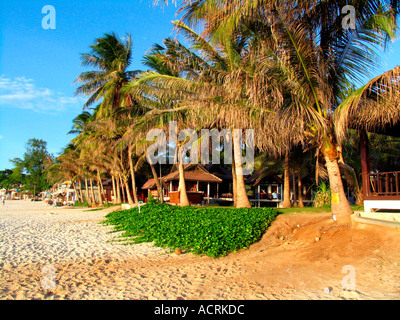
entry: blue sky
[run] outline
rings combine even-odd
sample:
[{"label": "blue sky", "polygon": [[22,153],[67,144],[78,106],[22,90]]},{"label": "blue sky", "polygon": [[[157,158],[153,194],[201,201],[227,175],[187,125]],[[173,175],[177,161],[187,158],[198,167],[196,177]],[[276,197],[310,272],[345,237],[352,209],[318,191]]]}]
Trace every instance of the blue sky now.
[{"label": "blue sky", "polygon": [[[89,52],[89,46],[99,37],[105,33],[114,31],[122,38],[128,33],[132,35],[133,45],[133,61],[130,70],[144,69],[141,60],[146,51],[155,43],[160,43],[164,38],[173,35],[171,21],[177,19],[175,14],[177,9],[174,5],[164,6],[153,6],[153,0],[120,0],[114,1],[50,0],[46,1],[32,0],[12,0],[10,1],[0,1],[0,170],[13,167],[9,159],[23,156],[28,138],[39,138],[48,142],[48,150],[56,156],[65,147],[72,137],[66,133],[71,129],[73,118],[81,112],[85,97],[74,97],[76,86],[73,82],[84,69],[80,65],[80,54]],[[46,5],[52,5],[56,11],[56,29],[42,29],[42,19],[47,15],[42,13],[42,8]]]},{"label": "blue sky", "polygon": [[[72,83],[84,69],[80,65],[80,54],[90,52],[89,47],[95,39],[108,32],[116,32],[121,38],[128,33],[132,35],[133,43],[133,63],[130,70],[144,69],[141,60],[146,51],[155,43],[159,43],[172,34],[171,21],[177,19],[175,14],[177,9],[174,5],[164,6],[153,6],[153,0],[117,0],[113,1],[95,0],[84,1],[80,0],[10,0],[0,2],[0,170],[13,167],[9,159],[23,156],[28,138],[39,138],[48,142],[48,150],[56,156],[65,147],[72,137],[66,134],[71,128],[73,118],[81,112],[85,98],[73,96],[77,85]],[[399,65],[400,45],[398,40],[383,58],[384,64],[374,75]],[[42,29],[42,19],[47,15],[42,13],[42,8],[46,5],[52,5],[56,11],[56,29]]]}]

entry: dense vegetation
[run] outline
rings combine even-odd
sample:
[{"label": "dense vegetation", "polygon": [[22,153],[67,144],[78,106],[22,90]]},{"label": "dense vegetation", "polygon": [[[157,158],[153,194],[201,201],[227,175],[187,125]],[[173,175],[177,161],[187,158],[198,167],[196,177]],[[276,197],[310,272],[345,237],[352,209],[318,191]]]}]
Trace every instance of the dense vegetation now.
[{"label": "dense vegetation", "polygon": [[[296,195],[296,184],[301,187],[303,178],[327,181],[324,196],[331,191],[332,197],[323,200],[323,204],[330,201],[332,213],[342,222],[349,223],[352,212],[342,179],[355,195],[358,204],[362,203],[360,163],[357,140],[361,137],[367,143],[367,132],[378,132],[386,125],[399,123],[400,66],[367,81],[381,66],[381,48],[387,48],[390,41],[396,38],[400,5],[398,0],[374,0],[352,1],[351,6],[356,15],[343,13],[350,3],[341,0],[279,1],[225,0],[173,1],[180,6],[177,12],[181,19],[172,23],[176,35],[153,45],[142,59],[146,71],[130,70],[133,61],[132,38],[129,34],[122,40],[114,33],[108,33],[95,39],[88,52],[81,55],[82,66],[88,69],[78,76],[76,94],[87,97],[83,112],[74,119],[71,132],[76,135],[48,170],[48,178],[53,183],[65,180],[77,181],[79,191],[84,180],[86,190],[93,190],[93,183],[100,185],[102,179],[111,179],[115,203],[138,203],[136,176],[145,175],[154,177],[160,199],[162,190],[154,166],[161,161],[144,165],[150,141],[145,138],[152,128],[166,132],[169,121],[176,121],[179,131],[186,129],[210,129],[237,128],[240,133],[254,128],[254,152],[262,164],[270,163],[271,171],[283,170],[283,208],[291,207],[290,194]],[[398,139],[376,137],[371,139],[371,158],[373,170],[393,170],[398,167]],[[232,171],[232,190],[234,207],[248,209],[251,205],[239,161],[235,161],[226,167]],[[184,141],[177,141],[172,149],[168,144],[168,153],[176,155],[180,179],[180,206],[189,206],[183,170],[185,152]],[[93,192],[77,192],[79,202],[88,201],[90,206],[103,205],[100,187],[97,198]],[[231,153],[238,160],[242,151],[239,136],[232,130],[232,150],[218,146],[225,156]],[[303,206],[300,191],[297,204]],[[290,175],[295,184],[290,185]]]},{"label": "dense vegetation", "polygon": [[26,151],[23,156],[23,158],[15,158],[10,160],[14,166],[12,169],[6,169],[0,172],[0,187],[7,189],[15,188],[27,191],[31,191],[37,193],[49,188],[51,184],[47,180],[45,170],[46,164],[51,162],[53,157],[47,150],[47,142],[41,139],[34,139],[29,139],[26,145]]},{"label": "dense vegetation", "polygon": [[270,224],[275,218],[277,214],[276,210],[269,208],[255,208],[251,209],[243,208],[236,208],[178,207],[152,201],[141,207],[140,212],[137,207],[127,210],[113,212],[107,215],[107,219],[103,223],[109,225],[115,225],[114,232],[124,231],[120,236],[133,243],[153,242],[157,246],[188,251],[198,254],[205,254],[212,257],[219,257],[249,246],[260,239],[262,235]]}]

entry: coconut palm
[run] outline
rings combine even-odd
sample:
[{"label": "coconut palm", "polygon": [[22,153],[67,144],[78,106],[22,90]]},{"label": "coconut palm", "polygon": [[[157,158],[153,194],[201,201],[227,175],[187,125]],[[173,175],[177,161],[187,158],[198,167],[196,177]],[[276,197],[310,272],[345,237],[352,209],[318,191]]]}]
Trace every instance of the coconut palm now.
[{"label": "coconut palm", "polygon": [[[259,45],[258,50],[254,50],[253,58],[257,63],[254,73],[262,75],[255,83],[260,87],[268,88],[279,85],[285,87],[283,93],[290,95],[275,103],[276,121],[282,124],[285,131],[295,134],[299,132],[286,124],[294,117],[307,137],[306,142],[317,150],[325,162],[332,192],[332,212],[338,220],[347,222],[352,211],[344,192],[339,166],[341,151],[333,115],[343,99],[343,92],[347,90],[349,83],[359,82],[377,62],[376,48],[381,44],[386,45],[388,39],[393,37],[399,3],[395,1],[353,1],[356,13],[355,30],[343,28],[341,11],[347,1],[275,1],[271,0],[257,1],[205,1],[185,1],[181,10],[186,13],[182,18],[191,23],[205,22],[206,33],[218,41],[222,38],[231,36],[237,30],[243,29],[243,25],[248,26]],[[251,95],[255,109],[266,106],[263,95]],[[268,78],[272,73],[276,76]],[[386,83],[392,87],[391,82]]]},{"label": "coconut palm", "polygon": [[[168,39],[164,41],[165,51],[156,64],[168,66],[176,75],[147,72],[139,76],[137,81],[130,85],[130,88],[142,86],[141,94],[148,99],[149,94],[156,94],[159,99],[169,99],[173,97],[175,101],[179,101],[179,110],[186,107],[195,118],[198,126],[209,127],[230,127],[234,133],[233,129],[252,127],[247,113],[246,102],[247,93],[245,84],[249,77],[242,71],[246,66],[246,56],[248,52],[248,43],[242,39],[231,38],[228,42],[213,45],[182,22],[176,21],[174,23],[177,30],[185,35],[192,45],[192,49],[188,49],[176,40]],[[232,133],[234,154],[233,160],[234,182],[234,194],[238,194],[238,207],[251,207],[247,196],[243,178],[241,162],[241,144],[238,136]],[[162,46],[157,46],[156,50],[161,50]]]},{"label": "coconut palm", "polygon": [[82,66],[94,68],[94,70],[81,73],[75,81],[83,84],[76,89],[76,94],[90,96],[84,106],[85,108],[89,107],[95,103],[100,103],[95,117],[108,117],[124,103],[129,106],[133,103],[129,95],[121,95],[120,91],[123,86],[134,78],[138,73],[138,71],[129,71],[127,70],[131,63],[132,57],[132,45],[131,36],[127,35],[125,41],[121,41],[115,33],[108,34],[106,33],[103,37],[97,38],[91,47],[91,53],[81,54]]},{"label": "coconut palm", "polygon": [[[76,94],[83,94],[90,97],[83,107],[88,108],[94,103],[98,103],[92,116],[84,112],[75,119],[73,132],[81,130],[81,121],[91,118],[91,135],[81,135],[76,138],[77,145],[86,145],[83,149],[93,150],[92,155],[101,150],[107,150],[102,155],[108,157],[106,171],[111,175],[116,202],[120,200],[120,184],[122,189],[122,196],[125,200],[124,187],[126,191],[126,200],[133,204],[128,184],[129,176],[131,179],[135,204],[138,203],[136,192],[132,158],[132,146],[118,144],[118,140],[131,120],[131,111],[136,110],[139,106],[132,98],[130,94],[121,92],[122,87],[134,78],[140,71],[128,71],[132,57],[132,43],[129,34],[123,42],[112,32],[97,39],[91,47],[91,52],[81,56],[83,66],[95,68],[95,70],[81,73],[76,82],[84,83],[76,89]],[[98,165],[93,157],[92,162],[92,167],[97,173],[96,178],[101,189],[101,177]],[[131,168],[130,172],[125,171],[128,163]]]}]

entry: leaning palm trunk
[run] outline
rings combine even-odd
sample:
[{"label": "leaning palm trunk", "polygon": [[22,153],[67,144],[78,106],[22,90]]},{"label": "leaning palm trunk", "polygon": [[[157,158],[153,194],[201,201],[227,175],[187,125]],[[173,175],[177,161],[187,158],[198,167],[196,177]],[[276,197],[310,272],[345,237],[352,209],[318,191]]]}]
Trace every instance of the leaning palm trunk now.
[{"label": "leaning palm trunk", "polygon": [[112,175],[112,179],[113,195],[113,202],[114,204],[118,203],[117,201],[117,197],[116,186],[115,179],[114,175]]},{"label": "leaning palm trunk", "polygon": [[75,192],[76,197],[76,201],[81,202],[83,202],[81,196],[80,197],[79,187],[78,189],[79,185],[78,183],[78,186],[74,186],[76,185],[74,184],[79,182],[77,181],[73,183],[73,188]]},{"label": "leaning palm trunk", "polygon": [[189,203],[186,187],[184,175],[183,158],[183,156],[181,148],[179,146],[178,154],[178,158],[179,164],[178,162],[179,178],[179,188],[178,188],[180,200],[180,206],[190,206],[190,201]]},{"label": "leaning palm trunk", "polygon": [[150,164],[151,170],[156,184],[158,197],[159,201],[162,203],[164,202],[160,180],[161,180],[161,176],[159,181],[156,171],[153,164]]},{"label": "leaning palm trunk", "polygon": [[291,207],[290,194],[290,175],[289,156],[289,152],[287,151],[285,155],[284,166],[284,190],[282,207],[285,208],[289,208]]},{"label": "leaning palm trunk", "polygon": [[331,192],[331,207],[332,213],[336,219],[340,223],[350,223],[350,216],[353,212],[345,194],[338,161],[338,158],[336,153],[335,148],[324,149],[323,152],[326,163],[326,166],[328,174]]},{"label": "leaning palm trunk", "polygon": [[98,171],[97,172],[97,177],[98,191],[99,203],[101,206],[103,202],[102,199],[101,184],[101,182],[100,175]]},{"label": "leaning palm trunk", "polygon": [[100,188],[102,197],[101,198],[103,202],[103,196],[104,198],[105,203],[106,201],[106,196],[102,181],[101,176],[99,170],[98,173],[98,179],[100,182]]},{"label": "leaning palm trunk", "polygon": [[302,208],[304,207],[303,196],[302,188],[303,188],[301,180],[301,174],[299,169],[298,176],[298,207]]},{"label": "leaning palm trunk", "polygon": [[241,163],[241,159],[242,155],[241,153],[240,138],[240,134],[238,130],[234,130],[233,144],[235,163],[236,183],[237,199],[237,203],[236,208],[251,208],[251,204],[248,198],[247,193],[245,186],[243,174],[243,169]]},{"label": "leaning palm trunk", "polygon": [[89,195],[88,182],[86,177],[85,179],[85,194],[86,200],[89,205],[93,204],[92,203],[90,198]]},{"label": "leaning palm trunk", "polygon": [[127,200],[130,205],[133,205],[134,203],[134,202],[131,196],[130,191],[129,184],[127,179],[124,179],[124,183],[126,191],[127,196]]},{"label": "leaning palm trunk", "polygon": [[79,198],[77,190],[75,186],[75,182],[73,181],[72,180],[72,186],[75,194],[76,200],[77,198],[79,202]]},{"label": "leaning palm trunk", "polygon": [[90,194],[92,198],[92,204],[96,206],[96,201],[94,193],[93,184],[93,179],[91,178],[89,179],[90,183]]},{"label": "leaning palm trunk", "polygon": [[116,185],[116,193],[117,203],[121,203],[122,202],[121,199],[121,193],[119,181],[118,177],[115,177]]},{"label": "leaning palm trunk", "polygon": [[124,183],[121,175],[119,173],[120,189],[121,195],[122,195],[121,199],[124,204],[126,201],[126,197],[124,189]]},{"label": "leaning palm trunk", "polygon": [[130,170],[132,184],[132,188],[134,203],[137,204],[138,204],[138,199],[136,189],[136,185],[134,169],[133,165],[132,156],[132,147],[129,147],[128,150],[128,154]]},{"label": "leaning palm trunk", "polygon": [[82,203],[84,202],[83,197],[81,182],[79,179],[78,184],[78,192],[80,200],[78,200]]}]

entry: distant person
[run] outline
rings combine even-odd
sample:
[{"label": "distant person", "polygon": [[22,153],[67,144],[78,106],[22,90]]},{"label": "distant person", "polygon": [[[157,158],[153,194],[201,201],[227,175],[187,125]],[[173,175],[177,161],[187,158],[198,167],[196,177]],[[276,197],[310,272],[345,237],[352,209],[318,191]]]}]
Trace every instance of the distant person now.
[{"label": "distant person", "polygon": [[4,207],[5,204],[5,197],[2,197],[2,201]]}]

